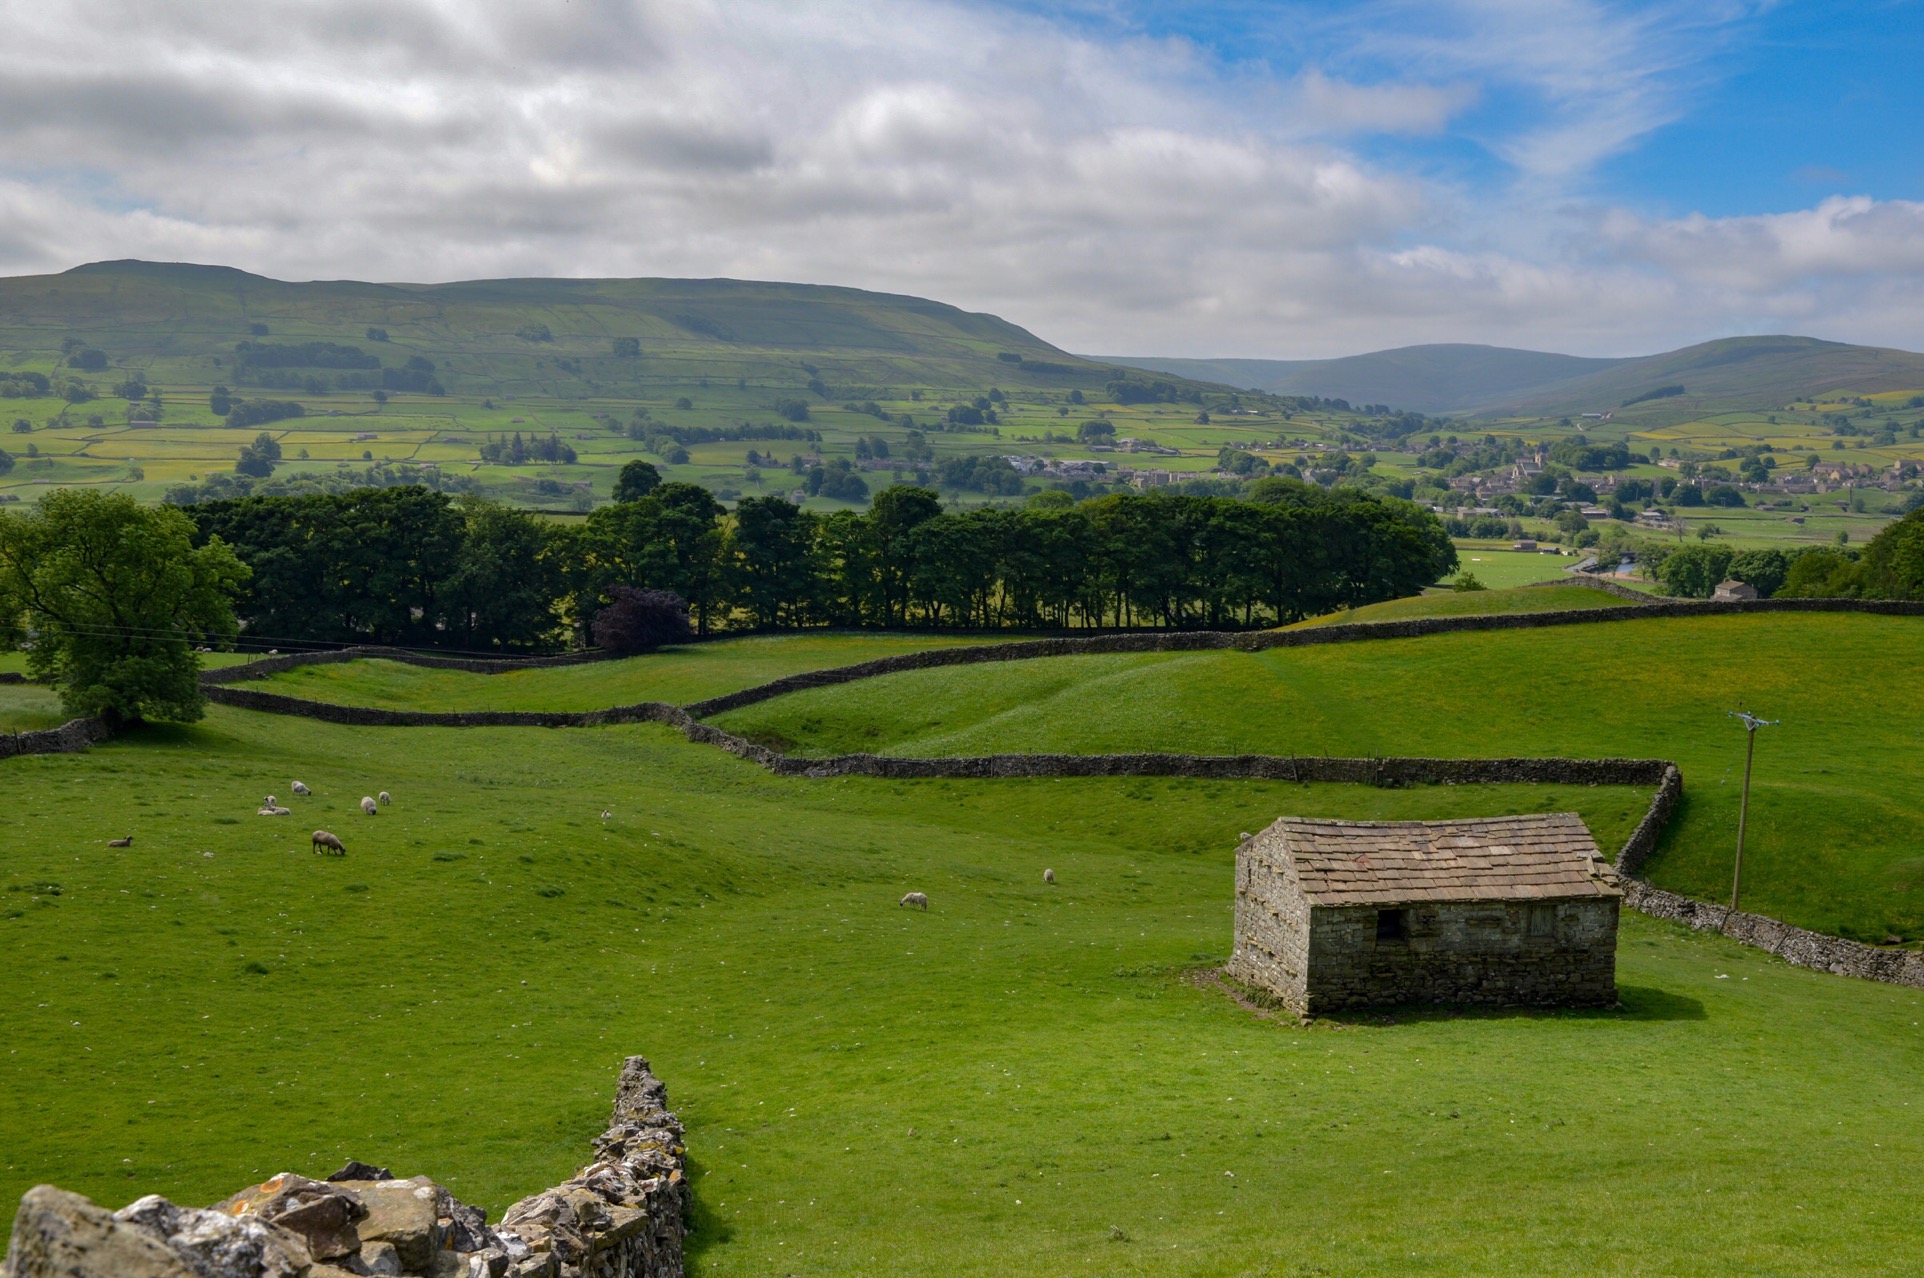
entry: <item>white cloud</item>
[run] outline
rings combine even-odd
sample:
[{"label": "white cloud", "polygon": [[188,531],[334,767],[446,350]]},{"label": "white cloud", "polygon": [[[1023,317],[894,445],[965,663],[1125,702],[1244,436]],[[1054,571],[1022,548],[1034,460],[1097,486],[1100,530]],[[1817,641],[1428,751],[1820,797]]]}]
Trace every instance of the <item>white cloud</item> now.
[{"label": "white cloud", "polygon": [[1433,134],[1441,131],[1451,119],[1475,101],[1478,95],[1475,86],[1465,83],[1444,86],[1414,83],[1358,84],[1326,76],[1321,70],[1313,68],[1302,76],[1297,90],[1307,119],[1321,130],[1333,133],[1359,132]]},{"label": "white cloud", "polygon": [[[31,272],[119,256],[222,262],[287,278],[451,279],[511,275],[726,275],[846,284],[920,294],[1004,315],[1069,348],[1303,357],[1428,340],[1477,340],[1609,352],[1645,350],[1780,316],[1896,341],[1908,320],[1893,289],[1919,281],[1917,207],[1844,201],[1770,218],[1651,222],[1591,209],[1579,196],[1587,168],[1675,110],[1670,74],[1694,22],[1651,10],[1623,19],[1578,0],[1453,0],[1375,8],[1377,27],[1348,35],[1354,59],[1389,59],[1400,74],[1226,64],[1185,42],[1082,34],[1037,18],[941,1],[598,0],[484,7],[447,0],[68,2],[14,6],[0,64],[0,269]],[[1454,130],[1483,94],[1527,82],[1548,104],[1542,118],[1490,145],[1515,159],[1532,194],[1469,192],[1362,158],[1368,136]]]}]

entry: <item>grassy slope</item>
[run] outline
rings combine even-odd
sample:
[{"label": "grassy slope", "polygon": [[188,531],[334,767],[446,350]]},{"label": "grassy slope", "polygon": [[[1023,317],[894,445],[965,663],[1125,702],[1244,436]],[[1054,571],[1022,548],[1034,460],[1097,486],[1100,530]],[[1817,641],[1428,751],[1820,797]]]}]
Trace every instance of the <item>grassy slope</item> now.
[{"label": "grassy slope", "polygon": [[[1306,1031],[1261,1021],[1171,974],[1227,951],[1233,837],[1284,810],[1370,818],[1576,808],[1608,843],[1621,839],[1647,796],[1622,790],[1452,787],[1403,791],[1175,781],[907,783],[780,780],[653,726],[572,732],[359,730],[217,709],[201,727],[127,737],[82,756],[12,760],[0,772],[3,893],[0,1011],[0,1201],[50,1179],[116,1204],[151,1190],[202,1203],[284,1167],[324,1173],[350,1155],[434,1173],[490,1208],[573,1169],[603,1121],[619,1056],[649,1054],[689,1126],[694,1162],[694,1274],[1086,1274],[1882,1272],[1916,1267],[1924,1245],[1891,1190],[1924,1155],[1921,993],[1795,970],[1730,944],[1628,916],[1619,966],[1625,1012],[1356,1019]],[[260,821],[251,807],[296,774],[318,790],[292,822]],[[313,823],[343,832],[347,859],[312,858],[301,845]],[[376,821],[351,812],[355,797],[380,785],[398,796]],[[908,886],[932,894],[927,915],[893,906]],[[133,849],[100,844],[132,829]]]},{"label": "grassy slope", "polygon": [[1746,902],[1754,908],[1810,927],[1879,940],[1888,932],[1924,937],[1924,865],[1913,834],[1924,814],[1924,779],[1910,718],[1895,708],[1924,702],[1916,620],[1856,615],[1753,615],[1634,621],[1530,631],[1468,633],[1267,652],[1073,658],[896,675],[843,688],[800,693],[721,716],[716,722],[737,731],[821,753],[861,750],[930,755],[1030,750],[1242,752],[1326,754],[1653,756],[1677,760],[1685,771],[1687,798],[1651,874],[1662,885],[1712,899],[1727,894],[1744,738],[1725,712],[1741,703],[1784,723],[1760,740],[1746,864]]},{"label": "grassy slope", "polygon": [[0,732],[20,732],[55,727],[73,717],[62,712],[58,695],[50,689],[35,685],[0,684]]},{"label": "grassy slope", "polygon": [[1619,605],[1628,602],[1600,590],[1575,584],[1521,589],[1436,593],[1402,598],[1347,611],[1327,614],[1296,624],[1292,629],[1314,628],[1330,625],[1438,616],[1481,615],[1599,608]]},{"label": "grassy slope", "polygon": [[802,672],[917,651],[999,640],[937,635],[811,633],[721,640],[619,661],[484,675],[422,668],[382,659],[298,668],[247,684],[250,688],[333,703],[417,710],[591,710],[652,700],[686,704]]}]

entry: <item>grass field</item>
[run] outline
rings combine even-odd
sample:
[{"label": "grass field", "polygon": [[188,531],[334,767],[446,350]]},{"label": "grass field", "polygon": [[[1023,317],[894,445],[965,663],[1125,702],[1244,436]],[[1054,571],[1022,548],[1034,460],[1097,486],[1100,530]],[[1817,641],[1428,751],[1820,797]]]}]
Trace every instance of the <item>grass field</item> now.
[{"label": "grass field", "polygon": [[58,695],[50,689],[36,685],[0,684],[0,732],[20,732],[55,727],[72,717],[62,712]]},{"label": "grass field", "polygon": [[[1354,1016],[1304,1030],[1260,1019],[1183,977],[1227,953],[1234,838],[1285,811],[1382,818],[1575,809],[1614,847],[1648,799],[1617,788],[1443,787],[1405,790],[1165,780],[969,782],[780,779],[655,726],[570,731],[354,729],[216,708],[202,726],[137,732],[79,756],[16,758],[0,770],[1,964],[0,1201],[49,1179],[117,1205],[149,1191],[203,1203],[285,1167],[323,1174],[351,1155],[437,1176],[490,1209],[573,1170],[603,1122],[619,1057],[648,1054],[690,1130],[695,1211],[691,1272],[714,1275],[1892,1272],[1924,1261],[1903,1190],[1924,1151],[1923,994],[1802,971],[1725,942],[1626,915],[1615,1013]],[[286,823],[252,816],[258,797],[299,775],[317,790]],[[343,833],[346,859],[310,857],[303,836],[317,824]],[[375,787],[397,800],[371,821],[351,806]],[[911,886],[932,896],[927,915],[893,904]]]},{"label": "grass field", "polygon": [[1463,592],[1445,591],[1398,599],[1313,618],[1288,628],[1299,629],[1353,623],[1398,620],[1420,617],[1478,615],[1602,608],[1629,602],[1588,586],[1573,584],[1528,588]]},{"label": "grass field", "polygon": [[1456,574],[1470,573],[1492,591],[1547,581],[1570,579],[1567,570],[1578,560],[1560,555],[1514,551],[1485,542],[1457,541],[1459,564]]},{"label": "grass field", "polygon": [[417,667],[383,659],[301,667],[248,683],[251,688],[333,703],[416,710],[578,711],[654,700],[687,704],[801,672],[923,650],[997,641],[978,637],[932,634],[811,633],[718,640],[624,660],[484,675]]},{"label": "grass field", "polygon": [[791,695],[719,716],[716,723],[758,739],[815,754],[859,750],[916,755],[968,755],[1030,750],[1457,756],[1537,755],[1666,757],[1682,765],[1687,798],[1650,872],[1655,883],[1697,896],[1727,898],[1744,735],[1725,712],[1741,705],[1784,723],[1760,737],[1745,872],[1747,906],[1805,926],[1879,942],[1887,935],[1924,939],[1924,863],[1914,833],[1924,815],[1924,767],[1908,707],[1924,701],[1916,620],[1871,615],[1754,615],[1640,620],[1538,630],[1464,633],[1243,654],[1232,652],[1058,658],[1028,663],[920,671]]}]

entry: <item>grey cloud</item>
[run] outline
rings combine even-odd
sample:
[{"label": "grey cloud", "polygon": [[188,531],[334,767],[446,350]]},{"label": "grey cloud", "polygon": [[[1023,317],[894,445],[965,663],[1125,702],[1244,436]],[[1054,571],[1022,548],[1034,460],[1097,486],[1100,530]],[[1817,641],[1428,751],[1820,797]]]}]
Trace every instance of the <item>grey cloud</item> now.
[{"label": "grey cloud", "polygon": [[[486,6],[415,0],[251,4],[74,0],[22,9],[16,37],[0,49],[0,197],[0,269],[45,270],[120,255],[222,262],[289,278],[449,279],[509,275],[727,275],[837,283],[919,294],[1002,314],[1070,347],[1197,354],[1320,355],[1426,340],[1499,341],[1615,353],[1689,339],[1745,318],[1788,316],[1835,331],[1911,323],[1898,299],[1924,279],[1915,206],[1847,204],[1760,219],[1647,221],[1566,201],[1522,213],[1363,161],[1344,142],[1354,131],[1433,129],[1495,71],[1450,49],[1416,51],[1408,82],[1266,81],[1176,42],[1092,40],[1031,17],[941,1],[605,0]],[[1556,0],[1608,37],[1600,51],[1532,43],[1522,8],[1479,0],[1510,52],[1608,71],[1626,63],[1641,36],[1575,0]],[[1590,154],[1617,144],[1656,109],[1639,91],[1557,116]]]}]

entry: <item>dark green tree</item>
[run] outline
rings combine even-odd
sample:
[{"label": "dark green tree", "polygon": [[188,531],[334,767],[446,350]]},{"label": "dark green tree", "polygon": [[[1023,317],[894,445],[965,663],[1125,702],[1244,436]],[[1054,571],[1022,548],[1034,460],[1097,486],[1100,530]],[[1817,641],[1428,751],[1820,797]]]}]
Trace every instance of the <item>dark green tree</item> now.
[{"label": "dark green tree", "polygon": [[618,474],[612,497],[617,502],[630,502],[645,496],[654,491],[661,483],[660,473],[655,466],[640,459],[632,459],[624,464]]},{"label": "dark green tree", "polygon": [[27,629],[35,636],[28,663],[35,677],[57,686],[68,713],[102,715],[111,721],[196,720],[205,711],[195,645],[226,640],[236,632],[233,598],[249,572],[229,547],[215,539],[195,547],[193,523],[177,508],[143,508],[126,495],[66,490],[49,493],[32,513],[0,515],[0,631]]},{"label": "dark green tree", "polygon": [[815,609],[819,592],[820,569],[816,544],[818,519],[781,496],[746,497],[736,505],[734,525],[727,536],[726,557],[732,599],[746,614],[751,625],[761,629],[790,628],[804,624]]}]

